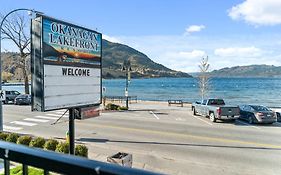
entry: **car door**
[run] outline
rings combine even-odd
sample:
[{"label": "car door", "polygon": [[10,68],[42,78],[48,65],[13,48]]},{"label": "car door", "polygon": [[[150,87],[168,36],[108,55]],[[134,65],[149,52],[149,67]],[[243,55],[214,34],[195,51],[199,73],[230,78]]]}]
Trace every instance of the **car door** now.
[{"label": "car door", "polygon": [[245,109],[246,105],[241,105],[240,107],[239,105],[240,111],[240,117],[238,117],[244,120],[246,120],[247,119],[246,114],[246,113]]}]

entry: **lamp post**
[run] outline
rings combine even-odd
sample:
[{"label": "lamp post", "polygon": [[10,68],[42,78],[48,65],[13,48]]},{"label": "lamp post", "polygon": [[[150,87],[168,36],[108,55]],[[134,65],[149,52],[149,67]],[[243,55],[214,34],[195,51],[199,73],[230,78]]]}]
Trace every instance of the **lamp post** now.
[{"label": "lamp post", "polygon": [[[2,27],[4,23],[4,22],[9,15],[15,12],[20,11],[27,11],[29,15],[32,15],[34,13],[38,13],[42,14],[43,13],[33,10],[35,9],[20,8],[19,9],[15,9],[6,14],[3,18],[0,24],[0,90],[2,93],[2,69],[1,58],[2,50],[1,46],[2,36],[1,37],[2,31]],[[0,131],[3,131],[3,115],[2,102],[0,102]]]},{"label": "lamp post", "polygon": [[122,71],[125,71],[126,75],[126,83],[125,90],[126,104],[126,108],[129,109],[128,100],[128,86],[130,79],[131,64],[129,60],[125,61],[127,60],[125,60],[122,67]]}]

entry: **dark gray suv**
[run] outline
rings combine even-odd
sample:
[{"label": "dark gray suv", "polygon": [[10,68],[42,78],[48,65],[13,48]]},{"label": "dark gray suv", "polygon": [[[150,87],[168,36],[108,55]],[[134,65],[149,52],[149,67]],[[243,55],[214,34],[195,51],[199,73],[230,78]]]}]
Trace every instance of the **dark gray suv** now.
[{"label": "dark gray suv", "polygon": [[14,103],[15,98],[19,95],[21,94],[17,91],[12,91],[14,90],[11,91],[7,90],[5,91],[6,95],[6,99],[2,102],[5,104],[7,104],[11,101]]}]

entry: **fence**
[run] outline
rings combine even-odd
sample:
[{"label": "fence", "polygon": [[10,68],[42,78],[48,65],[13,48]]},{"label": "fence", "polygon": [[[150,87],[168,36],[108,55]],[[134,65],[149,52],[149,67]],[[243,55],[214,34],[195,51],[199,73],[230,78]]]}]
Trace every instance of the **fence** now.
[{"label": "fence", "polygon": [[4,175],[10,175],[10,161],[16,162],[22,164],[23,170],[23,175],[28,175],[28,166],[39,168],[44,170],[44,175],[50,174],[48,172],[53,172],[61,174],[74,175],[114,175],[112,174],[121,175],[132,175],[130,174],[139,175],[156,175],[156,173],[146,171],[137,169],[124,167],[112,164],[97,161],[70,155],[62,154],[50,151],[45,151],[40,149],[32,148],[7,142],[0,141],[0,159],[4,160]]}]

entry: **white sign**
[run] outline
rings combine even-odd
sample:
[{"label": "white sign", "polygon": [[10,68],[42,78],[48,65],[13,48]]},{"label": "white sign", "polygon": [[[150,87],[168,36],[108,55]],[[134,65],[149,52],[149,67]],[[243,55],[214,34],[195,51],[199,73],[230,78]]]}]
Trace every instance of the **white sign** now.
[{"label": "white sign", "polygon": [[59,20],[44,16],[40,16],[33,20],[32,21],[32,70],[32,110],[43,111],[47,111],[59,109],[82,107],[100,104],[102,95],[101,82],[101,57],[102,37],[101,33]]}]

